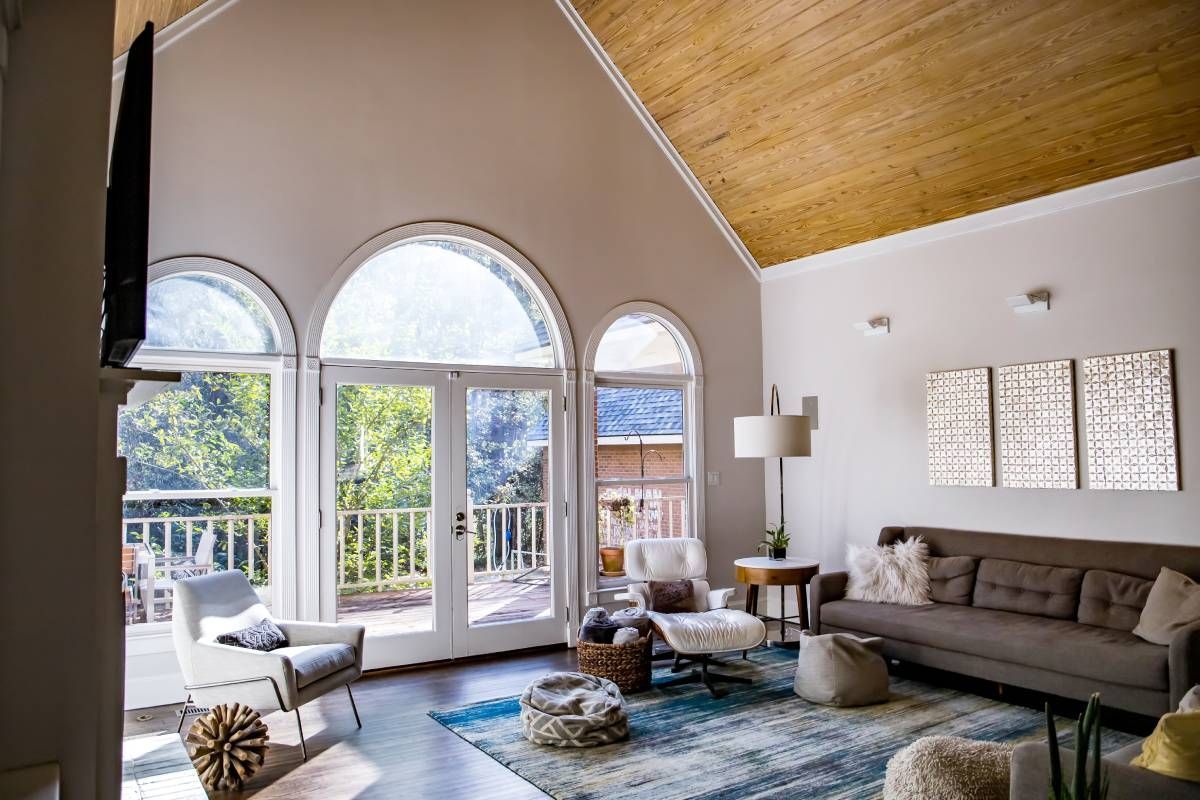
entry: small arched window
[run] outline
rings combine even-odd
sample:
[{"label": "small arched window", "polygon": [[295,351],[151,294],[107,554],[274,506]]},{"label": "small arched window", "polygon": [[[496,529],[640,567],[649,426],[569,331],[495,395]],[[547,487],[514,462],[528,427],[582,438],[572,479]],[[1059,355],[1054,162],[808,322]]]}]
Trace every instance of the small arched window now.
[{"label": "small arched window", "polygon": [[599,589],[620,585],[624,546],[630,539],[696,536],[701,535],[702,488],[694,478],[699,472],[699,444],[696,438],[698,354],[681,321],[665,309],[648,303],[632,303],[614,310],[601,324],[588,351],[594,378],[594,390],[589,386],[593,416],[595,521],[600,570]]},{"label": "small arched window", "polygon": [[447,237],[429,237],[403,241],[372,256],[348,279],[331,304],[322,335],[320,350],[321,358],[346,358],[405,362],[553,368],[557,366],[545,314],[521,275],[496,252],[479,243]]},{"label": "small arched window", "polygon": [[147,293],[146,348],[228,353],[278,354],[280,350],[278,338],[270,316],[259,300],[246,288],[218,275],[202,273],[180,273],[150,283]]},{"label": "small arched window", "polygon": [[689,371],[677,338],[662,322],[646,314],[634,313],[622,316],[610,325],[604,334],[597,349],[595,368],[596,372],[630,372],[671,375],[681,375]]}]

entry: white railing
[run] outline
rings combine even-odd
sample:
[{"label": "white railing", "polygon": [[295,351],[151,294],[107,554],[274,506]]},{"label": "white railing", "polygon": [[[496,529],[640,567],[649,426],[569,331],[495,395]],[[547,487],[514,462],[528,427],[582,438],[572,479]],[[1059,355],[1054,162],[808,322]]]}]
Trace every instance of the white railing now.
[{"label": "white railing", "polygon": [[[431,578],[428,572],[428,539],[433,511],[428,507],[343,510],[337,512],[337,588],[339,592],[378,591],[428,584]],[[537,503],[489,504],[471,505],[468,516],[472,536],[469,580],[473,582],[477,576],[501,578],[549,565],[546,519],[548,503]],[[448,528],[444,535],[453,535]]]},{"label": "white railing", "polygon": [[[611,511],[601,502],[598,509],[598,531],[601,546],[619,546],[631,539],[652,538],[672,538],[688,536],[687,495],[664,495],[661,489],[649,488],[644,489],[636,486],[605,486],[607,492],[618,493],[628,498],[630,502],[628,512],[624,514]],[[632,524],[627,520],[632,516]]]},{"label": "white railing", "polygon": [[[199,565],[210,564],[215,571],[245,568],[250,576],[268,572],[270,563],[270,513],[195,516],[151,517],[126,518],[122,522],[122,545],[146,545],[157,560],[165,562],[181,557],[196,558]],[[206,533],[213,542],[211,551],[199,552]],[[223,552],[217,543],[224,543]]]}]

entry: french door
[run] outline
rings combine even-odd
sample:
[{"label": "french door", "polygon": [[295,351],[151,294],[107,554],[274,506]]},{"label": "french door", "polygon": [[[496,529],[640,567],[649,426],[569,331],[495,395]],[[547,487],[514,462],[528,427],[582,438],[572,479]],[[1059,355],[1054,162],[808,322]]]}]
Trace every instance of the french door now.
[{"label": "french door", "polygon": [[563,474],[562,467],[563,379],[558,376],[437,371],[418,369],[326,366],[322,369],[321,442],[321,618],[366,624],[365,665],[374,668],[473,655],[566,641],[566,612]]}]

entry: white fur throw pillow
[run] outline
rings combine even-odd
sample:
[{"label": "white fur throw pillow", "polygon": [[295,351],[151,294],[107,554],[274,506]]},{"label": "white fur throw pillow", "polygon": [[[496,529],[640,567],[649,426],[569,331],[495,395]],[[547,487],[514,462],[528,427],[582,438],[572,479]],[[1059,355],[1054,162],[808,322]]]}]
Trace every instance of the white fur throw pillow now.
[{"label": "white fur throw pillow", "polygon": [[919,537],[887,546],[860,546],[852,544],[847,546],[848,579],[846,597],[853,600],[904,605],[923,605],[931,603],[928,569],[928,545]]}]

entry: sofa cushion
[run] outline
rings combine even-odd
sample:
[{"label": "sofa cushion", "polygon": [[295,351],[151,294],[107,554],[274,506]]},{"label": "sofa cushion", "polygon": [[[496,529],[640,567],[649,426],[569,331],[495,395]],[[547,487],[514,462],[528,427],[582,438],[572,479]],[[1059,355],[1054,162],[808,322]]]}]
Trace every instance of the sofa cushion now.
[{"label": "sofa cushion", "polygon": [[1200,585],[1187,576],[1163,566],[1153,585],[1133,633],[1148,642],[1163,645],[1169,644],[1177,632],[1200,621]]},{"label": "sofa cushion", "polygon": [[1083,577],[1077,620],[1081,623],[1131,632],[1137,623],[1154,582],[1130,575],[1102,570],[1088,570]]},{"label": "sofa cushion", "polygon": [[983,558],[978,565],[972,604],[977,607],[1070,620],[1076,619],[1079,594],[1083,575],[1083,570],[999,559]]},{"label": "sofa cushion", "polygon": [[821,606],[822,625],[913,643],[1102,681],[1163,691],[1168,689],[1168,648],[1147,643],[1128,632],[1080,624],[1072,620],[1059,620],[975,607],[946,604],[923,606],[901,606],[839,600]]},{"label": "sofa cushion", "polygon": [[970,556],[952,556],[950,557],[930,557],[928,561],[928,571],[930,583],[930,600],[941,603],[951,603],[970,606],[976,577],[978,559]]},{"label": "sofa cushion", "polygon": [[342,643],[336,644],[318,644],[277,648],[273,654],[287,656],[293,666],[296,676],[297,688],[303,688],[323,678],[355,664],[355,651],[351,645]]}]

